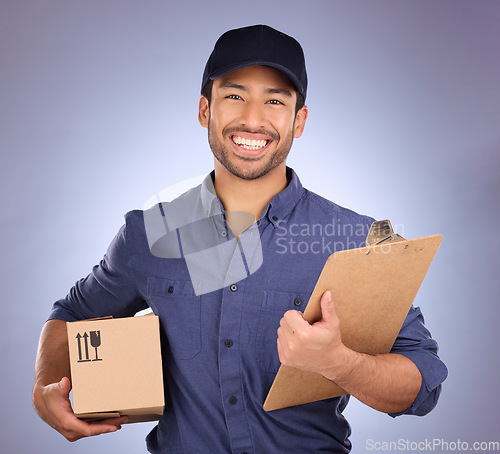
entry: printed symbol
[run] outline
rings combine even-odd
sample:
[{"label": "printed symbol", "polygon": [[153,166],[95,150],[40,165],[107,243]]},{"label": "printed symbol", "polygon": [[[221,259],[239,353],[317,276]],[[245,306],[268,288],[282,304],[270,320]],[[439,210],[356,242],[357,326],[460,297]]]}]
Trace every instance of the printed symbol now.
[{"label": "printed symbol", "polygon": [[[78,355],[79,357],[78,362],[102,361],[98,356],[97,348],[101,345],[100,331],[90,331],[90,339],[91,347],[95,347],[95,359],[91,360],[89,356],[89,352],[88,339],[89,335],[85,332],[83,337],[79,332],[76,337],[78,344]],[[83,357],[82,344],[82,340],[83,338],[84,350],[85,355]]]},{"label": "printed symbol", "polygon": [[100,331],[92,331],[91,330],[90,335],[91,346],[95,348],[95,359],[91,360],[93,361],[100,361],[103,359],[98,358],[98,354],[97,349],[101,344],[101,342]]},{"label": "printed symbol", "polygon": [[[78,350],[79,358],[78,362],[84,362],[91,361],[89,357],[88,346],[88,335],[86,332],[82,337],[79,332],[76,337],[78,341]],[[85,359],[82,358],[82,351],[81,340],[83,336],[85,347]]]}]

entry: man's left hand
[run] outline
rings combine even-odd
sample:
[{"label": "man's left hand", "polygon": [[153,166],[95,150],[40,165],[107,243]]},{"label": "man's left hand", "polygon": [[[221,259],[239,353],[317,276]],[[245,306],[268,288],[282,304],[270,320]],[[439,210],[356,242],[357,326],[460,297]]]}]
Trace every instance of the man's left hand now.
[{"label": "man's left hand", "polygon": [[314,372],[331,377],[335,375],[335,370],[345,356],[347,348],[342,344],[338,319],[330,291],[326,291],[322,296],[321,303],[322,319],[311,325],[305,320],[300,312],[291,310],[286,312],[281,320],[278,332],[277,346],[280,360],[282,364],[306,371]]}]

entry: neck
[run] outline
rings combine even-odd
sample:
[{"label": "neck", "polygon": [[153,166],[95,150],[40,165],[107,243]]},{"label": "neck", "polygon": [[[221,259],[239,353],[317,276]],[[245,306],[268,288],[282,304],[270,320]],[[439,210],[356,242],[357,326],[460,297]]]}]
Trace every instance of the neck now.
[{"label": "neck", "polygon": [[254,180],[245,180],[235,176],[229,172],[215,159],[215,180],[214,184],[216,193],[224,207],[225,211],[244,211],[252,214],[256,221],[259,219],[263,211],[271,199],[285,188],[288,183],[286,176],[286,167],[285,163],[277,167],[262,177]]}]

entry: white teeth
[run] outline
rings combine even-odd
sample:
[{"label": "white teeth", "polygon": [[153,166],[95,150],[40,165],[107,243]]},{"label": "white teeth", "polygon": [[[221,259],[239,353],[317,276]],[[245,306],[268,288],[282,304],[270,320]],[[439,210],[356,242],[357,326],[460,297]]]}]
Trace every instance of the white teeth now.
[{"label": "white teeth", "polygon": [[245,149],[251,150],[255,150],[260,149],[266,146],[268,142],[268,140],[262,140],[248,139],[236,136],[233,136],[232,139],[234,143]]}]

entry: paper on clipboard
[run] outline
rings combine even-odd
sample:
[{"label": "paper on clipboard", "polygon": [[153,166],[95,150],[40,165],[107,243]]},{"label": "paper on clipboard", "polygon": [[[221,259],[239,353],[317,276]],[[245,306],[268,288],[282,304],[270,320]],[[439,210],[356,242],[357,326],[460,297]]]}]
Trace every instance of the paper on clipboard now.
[{"label": "paper on clipboard", "polygon": [[[345,345],[353,350],[369,354],[386,353],[390,351],[416,295],[442,240],[441,234],[411,240],[397,239],[390,242],[337,252],[328,258],[304,312],[304,318],[311,324],[321,319],[320,299],[325,290],[331,290],[340,324],[342,340]],[[269,411],[321,400],[346,394],[346,392],[331,381],[316,373],[306,372],[290,367],[281,365],[264,404],[264,410]]]}]

